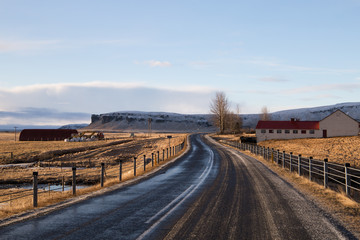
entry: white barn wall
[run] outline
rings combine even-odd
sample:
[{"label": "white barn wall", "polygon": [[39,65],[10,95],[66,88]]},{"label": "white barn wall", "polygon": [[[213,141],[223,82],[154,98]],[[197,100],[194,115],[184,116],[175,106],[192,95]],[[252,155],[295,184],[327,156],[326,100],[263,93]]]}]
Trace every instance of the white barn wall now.
[{"label": "white barn wall", "polygon": [[324,119],[320,121],[319,128],[320,126],[321,136],[319,137],[322,137],[322,132],[323,130],[327,130],[327,137],[348,136],[355,136],[359,134],[359,123],[344,113],[338,110]]},{"label": "white barn wall", "polygon": [[273,129],[274,131],[274,133],[269,133],[269,129],[266,129],[266,133],[261,133],[261,130],[263,129],[256,129],[256,134],[257,142],[274,139],[289,139],[308,138],[317,138],[322,137],[322,131],[318,130],[315,130],[314,134],[310,134],[310,130],[306,130],[306,134],[302,134],[300,129],[299,131],[298,129],[298,133],[296,134],[293,133],[293,130],[290,130],[290,133],[285,133],[285,130],[282,130],[282,133],[277,133],[277,129]]}]

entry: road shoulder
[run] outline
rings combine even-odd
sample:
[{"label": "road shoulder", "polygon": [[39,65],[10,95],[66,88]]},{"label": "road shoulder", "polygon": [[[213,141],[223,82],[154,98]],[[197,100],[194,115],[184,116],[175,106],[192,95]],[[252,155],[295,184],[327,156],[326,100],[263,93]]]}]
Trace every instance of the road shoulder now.
[{"label": "road shoulder", "polygon": [[329,189],[325,189],[318,184],[310,181],[303,177],[299,177],[295,172],[291,173],[287,170],[283,169],[275,164],[266,160],[261,157],[251,153],[250,151],[241,151],[233,147],[222,144],[222,145],[236,150],[261,162],[282,179],[291,185],[307,198],[324,211],[324,213],[328,213],[333,218],[349,230],[358,238],[360,238],[360,204],[348,198],[343,194],[341,194]]}]

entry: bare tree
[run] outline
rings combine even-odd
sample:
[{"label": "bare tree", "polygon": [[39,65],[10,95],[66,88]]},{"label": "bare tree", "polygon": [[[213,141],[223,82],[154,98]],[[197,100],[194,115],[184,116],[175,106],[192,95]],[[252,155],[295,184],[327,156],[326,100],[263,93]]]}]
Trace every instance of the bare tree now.
[{"label": "bare tree", "polygon": [[227,98],[224,92],[216,92],[216,93],[215,97],[211,100],[210,105],[210,111],[213,115],[214,117],[214,121],[215,125],[219,128],[220,133],[224,133],[226,124],[226,117],[229,112],[229,103]]},{"label": "bare tree", "polygon": [[263,106],[261,110],[261,120],[266,121],[272,120],[271,119],[271,118],[268,108],[265,106]]},{"label": "bare tree", "polygon": [[240,108],[238,104],[236,106],[235,112],[231,111],[227,114],[225,124],[225,130],[227,130],[234,134],[239,133],[241,132],[242,124],[242,119],[240,115]]}]

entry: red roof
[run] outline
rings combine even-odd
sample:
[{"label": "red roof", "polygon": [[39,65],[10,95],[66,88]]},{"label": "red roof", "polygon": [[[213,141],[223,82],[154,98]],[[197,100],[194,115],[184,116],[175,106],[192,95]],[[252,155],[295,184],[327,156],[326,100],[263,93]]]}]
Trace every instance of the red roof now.
[{"label": "red roof", "polygon": [[290,129],[309,130],[319,130],[319,121],[300,121],[296,120],[298,121],[259,121],[256,127],[256,129]]}]

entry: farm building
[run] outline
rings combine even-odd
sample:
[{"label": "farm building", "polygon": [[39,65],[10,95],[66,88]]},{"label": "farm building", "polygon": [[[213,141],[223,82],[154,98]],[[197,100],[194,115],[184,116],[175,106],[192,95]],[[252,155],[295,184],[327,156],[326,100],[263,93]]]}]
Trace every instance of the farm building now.
[{"label": "farm building", "polygon": [[256,134],[257,142],[274,139],[285,139],[308,138],[322,138],[344,136],[357,136],[359,133],[359,122],[349,116],[340,110],[337,110],[325,118],[319,121],[300,121],[295,119],[291,119],[291,121],[259,121],[256,127]]},{"label": "farm building", "polygon": [[78,131],[74,129],[25,129],[21,131],[19,138],[20,141],[62,141],[66,138],[70,138],[73,134],[78,134]]}]

